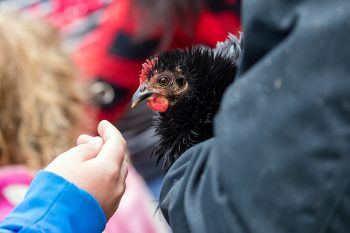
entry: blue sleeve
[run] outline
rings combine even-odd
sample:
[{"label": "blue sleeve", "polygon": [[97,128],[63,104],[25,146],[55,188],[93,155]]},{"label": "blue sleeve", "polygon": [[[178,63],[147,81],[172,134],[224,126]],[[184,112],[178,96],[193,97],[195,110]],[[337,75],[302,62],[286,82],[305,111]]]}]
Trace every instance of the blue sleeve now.
[{"label": "blue sleeve", "polygon": [[31,184],[23,202],[18,205],[7,217],[0,225],[0,233],[11,232],[51,232],[49,233],[62,232],[66,233],[75,232],[79,232],[90,233],[103,231],[106,223],[106,219],[103,210],[97,201],[87,192],[78,188],[61,177],[46,171],[40,171]]}]

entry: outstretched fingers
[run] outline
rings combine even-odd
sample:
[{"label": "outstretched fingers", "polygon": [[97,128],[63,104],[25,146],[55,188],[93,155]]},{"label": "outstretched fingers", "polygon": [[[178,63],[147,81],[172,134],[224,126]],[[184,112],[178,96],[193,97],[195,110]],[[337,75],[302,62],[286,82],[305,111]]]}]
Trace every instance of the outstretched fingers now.
[{"label": "outstretched fingers", "polygon": [[88,143],[90,141],[96,137],[85,134],[82,134],[78,137],[77,141],[77,145]]},{"label": "outstretched fingers", "polygon": [[77,159],[83,161],[91,159],[96,157],[99,153],[102,147],[103,143],[103,141],[101,137],[91,137],[90,140],[89,140],[84,143],[81,141],[74,147],[70,149],[64,153],[63,154],[67,156],[73,156]]}]

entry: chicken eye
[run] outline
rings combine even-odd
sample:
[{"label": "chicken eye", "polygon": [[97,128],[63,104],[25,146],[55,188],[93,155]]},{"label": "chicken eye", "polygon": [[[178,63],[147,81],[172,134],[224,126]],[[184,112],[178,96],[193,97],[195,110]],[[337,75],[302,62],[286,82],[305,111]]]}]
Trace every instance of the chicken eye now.
[{"label": "chicken eye", "polygon": [[169,77],[165,76],[161,76],[157,79],[157,83],[161,86],[165,86],[168,85],[170,80]]}]

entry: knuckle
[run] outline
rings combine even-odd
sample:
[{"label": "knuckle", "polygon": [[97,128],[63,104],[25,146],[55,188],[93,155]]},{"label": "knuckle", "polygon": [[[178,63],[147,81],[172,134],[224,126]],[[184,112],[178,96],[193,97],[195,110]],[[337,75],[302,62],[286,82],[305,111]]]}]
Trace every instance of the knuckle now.
[{"label": "knuckle", "polygon": [[106,169],[108,173],[108,175],[112,180],[113,178],[113,180],[118,178],[120,174],[120,170],[119,167],[115,166],[109,166],[109,169]]},{"label": "knuckle", "polygon": [[97,150],[97,146],[95,144],[91,143],[88,143],[83,146],[85,146],[85,150],[88,152],[93,152]]},{"label": "knuckle", "polygon": [[124,178],[125,180],[129,172],[129,169],[130,168],[126,167],[125,174],[125,178]]},{"label": "knuckle", "polygon": [[125,151],[127,150],[127,144],[125,140],[123,139],[122,138],[120,144],[124,152]]},{"label": "knuckle", "polygon": [[124,194],[126,190],[126,184],[124,181],[122,184],[118,185],[117,189],[116,190],[118,196],[120,196]]}]

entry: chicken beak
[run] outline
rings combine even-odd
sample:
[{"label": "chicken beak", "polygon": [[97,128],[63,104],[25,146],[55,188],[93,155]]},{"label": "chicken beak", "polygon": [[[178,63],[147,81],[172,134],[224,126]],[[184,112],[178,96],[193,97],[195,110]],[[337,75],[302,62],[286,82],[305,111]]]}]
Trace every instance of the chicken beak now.
[{"label": "chicken beak", "polygon": [[132,100],[131,108],[133,108],[139,103],[151,96],[151,95],[155,93],[156,92],[148,90],[147,85],[147,83],[142,83],[133,95]]}]

